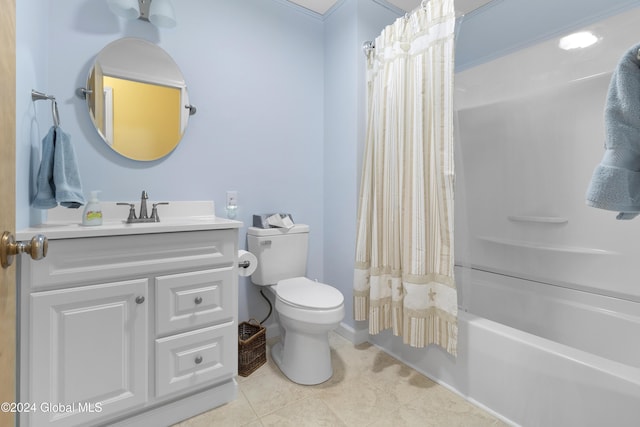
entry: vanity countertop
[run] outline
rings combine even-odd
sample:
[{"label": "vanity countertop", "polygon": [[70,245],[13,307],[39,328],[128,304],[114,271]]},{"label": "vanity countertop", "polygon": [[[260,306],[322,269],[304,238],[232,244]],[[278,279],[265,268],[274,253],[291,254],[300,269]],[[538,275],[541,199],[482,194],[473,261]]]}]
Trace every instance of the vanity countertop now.
[{"label": "vanity countertop", "polygon": [[[103,224],[99,226],[85,226],[81,224],[84,207],[77,209],[72,209],[57,207],[48,211],[46,222],[17,231],[16,240],[29,240],[35,234],[43,234],[49,239],[63,239],[140,234],[177,232],[240,228],[243,224],[242,222],[219,217],[215,215],[214,205],[212,201],[186,201],[171,202],[167,205],[158,206],[160,222],[152,223],[126,223],[128,212],[128,206],[119,206],[114,202],[100,201],[103,217]],[[139,202],[135,202],[137,212],[139,212]],[[149,212],[151,206],[149,201]]]}]

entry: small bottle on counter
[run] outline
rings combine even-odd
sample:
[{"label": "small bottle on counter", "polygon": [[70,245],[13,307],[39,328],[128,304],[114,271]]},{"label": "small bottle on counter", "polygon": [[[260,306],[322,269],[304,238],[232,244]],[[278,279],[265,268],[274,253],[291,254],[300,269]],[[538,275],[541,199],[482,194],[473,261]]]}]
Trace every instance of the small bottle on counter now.
[{"label": "small bottle on counter", "polygon": [[85,207],[82,220],[82,224],[86,226],[95,226],[102,225],[103,220],[102,216],[102,212],[98,196],[99,191],[94,190],[90,192],[90,196],[89,201]]}]

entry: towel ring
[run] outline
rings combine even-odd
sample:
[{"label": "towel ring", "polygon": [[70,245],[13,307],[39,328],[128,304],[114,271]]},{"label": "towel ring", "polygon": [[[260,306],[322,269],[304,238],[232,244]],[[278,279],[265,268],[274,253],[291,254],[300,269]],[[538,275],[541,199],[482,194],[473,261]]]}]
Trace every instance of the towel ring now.
[{"label": "towel ring", "polygon": [[54,96],[43,93],[32,89],[31,95],[34,102],[40,100],[49,100],[53,103],[51,105],[52,111],[52,115],[54,126],[58,127],[60,124],[59,114],[56,99]]},{"label": "towel ring", "polygon": [[60,123],[59,114],[57,104],[57,102],[54,98],[52,101],[52,114],[53,122],[55,127],[59,127]]}]

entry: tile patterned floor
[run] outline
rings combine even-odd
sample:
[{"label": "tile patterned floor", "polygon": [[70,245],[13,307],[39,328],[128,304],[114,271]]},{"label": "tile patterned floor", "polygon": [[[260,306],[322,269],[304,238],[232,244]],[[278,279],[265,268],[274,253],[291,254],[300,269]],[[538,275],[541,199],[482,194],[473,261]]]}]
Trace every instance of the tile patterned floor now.
[{"label": "tile patterned floor", "polygon": [[[334,373],[333,377],[325,383],[314,386],[303,386],[293,383],[286,378],[271,359],[267,348],[268,362],[246,378],[240,376],[238,398],[233,402],[175,425],[174,427],[188,427],[235,426],[258,427],[276,426],[280,427],[323,426],[374,427],[399,426],[424,427],[501,427],[507,425],[393,358],[370,344],[354,345],[336,333],[330,333]],[[268,347],[275,342],[269,340]]]}]

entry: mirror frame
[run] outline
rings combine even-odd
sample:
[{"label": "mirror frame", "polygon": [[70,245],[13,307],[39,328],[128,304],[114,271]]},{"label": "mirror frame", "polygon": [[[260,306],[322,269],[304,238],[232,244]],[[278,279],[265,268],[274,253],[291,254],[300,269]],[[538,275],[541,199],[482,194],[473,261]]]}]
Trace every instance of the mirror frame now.
[{"label": "mirror frame", "polygon": [[[189,116],[195,113],[195,107],[190,105],[187,86],[181,71],[171,56],[160,47],[146,40],[132,37],[126,37],[114,41],[105,46],[97,55],[88,75],[86,88],[79,90],[85,95],[88,112],[95,129],[105,143],[116,152],[130,159],[140,161],[151,161],[160,159],[171,153],[180,142],[187,128]],[[123,86],[118,92],[131,96],[125,105],[129,109],[126,114],[114,110],[115,105],[112,91],[104,89],[104,77],[112,78],[114,83]],[[162,146],[158,146],[156,141],[164,137],[163,125],[169,126],[169,135],[174,135]],[[132,87],[140,95],[126,94],[124,86]],[[116,120],[128,124],[118,129],[113,126]],[[148,117],[150,108],[158,109],[156,117]],[[152,97],[173,99],[169,102],[156,102]],[[125,96],[115,98],[120,102],[124,102]],[[172,100],[178,97],[178,105]],[[158,115],[169,120],[158,119]]]}]

